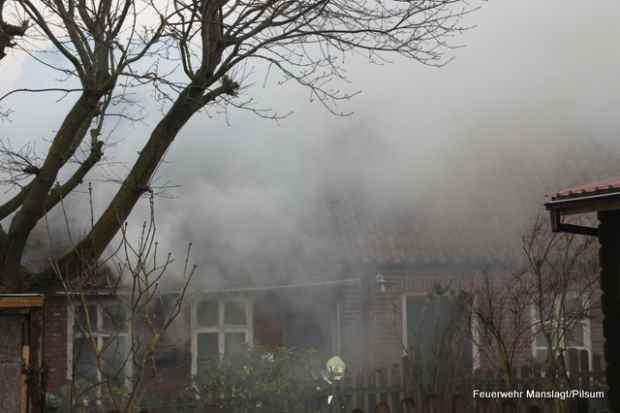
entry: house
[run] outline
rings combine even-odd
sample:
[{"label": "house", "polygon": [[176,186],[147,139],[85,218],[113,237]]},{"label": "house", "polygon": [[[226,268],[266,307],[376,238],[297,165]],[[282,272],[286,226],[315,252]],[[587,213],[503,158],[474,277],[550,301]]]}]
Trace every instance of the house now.
[{"label": "house", "polygon": [[[356,231],[344,243],[349,264],[337,274],[274,282],[273,278],[263,283],[257,281],[190,290],[186,293],[180,314],[162,339],[160,350],[153,357],[153,368],[147,380],[149,394],[164,398],[191,384],[192,378],[200,374],[205,362],[214,356],[242,350],[246,346],[283,346],[301,349],[315,349],[318,358],[324,361],[337,354],[346,362],[350,376],[402,364],[404,354],[418,366],[418,380],[430,380],[430,368],[448,380],[459,374],[472,373],[475,369],[488,370],[494,367],[482,355],[468,310],[481,284],[479,263],[459,257],[451,251],[452,258],[422,251],[419,241],[403,226],[384,226],[380,222],[367,219],[356,224]],[[45,339],[44,360],[47,367],[47,387],[49,392],[58,393],[76,375],[98,379],[101,374],[88,350],[89,338],[74,323],[84,323],[83,302],[66,290],[45,297]],[[114,343],[108,362],[127,376],[131,376],[131,363],[126,362],[131,333],[122,327],[115,328],[114,319],[124,319],[117,304],[120,293],[98,288],[86,292],[93,338],[99,348]],[[580,369],[591,370],[602,353],[602,330],[598,319],[592,317],[579,325],[579,335],[565,346],[580,353]],[[522,365],[530,364],[545,351],[545,345],[533,330],[524,336],[518,359]],[[154,307],[155,314],[174,304],[179,292],[173,290],[157,298],[159,305]]]}]

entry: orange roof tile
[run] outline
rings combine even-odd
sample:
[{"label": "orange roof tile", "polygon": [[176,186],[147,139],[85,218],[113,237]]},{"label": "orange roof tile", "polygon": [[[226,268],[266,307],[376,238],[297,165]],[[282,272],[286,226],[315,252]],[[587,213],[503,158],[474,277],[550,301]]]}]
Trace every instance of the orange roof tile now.
[{"label": "orange roof tile", "polygon": [[604,194],[615,192],[620,192],[620,177],[614,177],[585,184],[579,185],[564,189],[554,193],[545,195],[553,200],[570,199],[588,196]]}]

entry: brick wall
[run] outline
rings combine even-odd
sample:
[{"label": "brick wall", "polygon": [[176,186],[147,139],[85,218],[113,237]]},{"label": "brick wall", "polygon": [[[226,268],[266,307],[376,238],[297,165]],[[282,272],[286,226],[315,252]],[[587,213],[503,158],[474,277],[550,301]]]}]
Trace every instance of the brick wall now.
[{"label": "brick wall", "polygon": [[409,294],[427,294],[432,290],[433,286],[439,282],[443,284],[449,283],[455,290],[467,289],[471,288],[470,278],[445,271],[430,272],[414,271],[397,271],[393,272],[382,272],[385,278],[386,284],[386,291],[382,293],[374,281],[370,283],[369,312],[370,346],[372,350],[368,355],[371,367],[388,367],[395,363],[400,363],[403,353],[403,296]]},{"label": "brick wall", "polygon": [[[364,285],[360,283],[351,283],[342,287],[340,299],[341,355],[347,364],[354,369],[362,366],[366,361],[369,368],[388,367],[393,364],[400,364],[403,353],[402,296],[408,294],[427,294],[437,282],[448,283],[456,290],[470,290],[475,286],[471,277],[456,275],[444,272],[395,271],[383,273],[387,283],[386,291],[381,293],[373,278],[369,284],[369,293],[367,305],[369,321],[366,325],[362,319],[365,293],[363,293]],[[67,312],[66,301],[64,297],[53,296],[46,299],[45,316],[45,362],[48,373],[48,390],[53,391],[67,381]],[[148,390],[160,393],[173,392],[179,385],[188,383],[190,378],[190,365],[191,359],[189,337],[184,337],[179,341],[179,334],[186,334],[189,329],[189,318],[185,312],[177,319],[182,328],[173,328],[170,333],[176,336],[175,345],[165,347],[165,354],[156,361],[157,368],[148,374]],[[603,355],[603,338],[600,313],[600,308],[593,315],[591,326],[592,353]],[[517,364],[527,364],[532,360],[530,336],[521,347]],[[482,357],[481,368],[489,367]],[[361,352],[365,346],[368,350],[366,356]]]},{"label": "brick wall", "polygon": [[[373,278],[370,283],[368,326],[364,326],[360,317],[362,295],[360,288],[350,289],[343,307],[343,334],[349,335],[345,344],[351,347],[350,353],[357,354],[355,343],[364,340],[363,330],[368,327],[369,349],[367,356],[370,368],[388,367],[395,363],[400,363],[403,352],[403,296],[409,294],[428,294],[437,282],[448,283],[456,290],[474,291],[478,282],[476,277],[440,271],[435,272],[407,271],[383,272],[387,286],[385,293],[380,291]],[[593,356],[602,355],[604,339],[602,331],[602,318],[599,306],[594,305],[591,323],[591,343]],[[533,338],[531,334],[524,334],[517,346],[515,366],[530,365],[533,360],[531,343]],[[493,364],[481,356],[480,363],[481,369],[491,369]],[[357,362],[361,358],[352,357]]]},{"label": "brick wall", "polygon": [[53,296],[47,296],[45,303],[44,353],[44,362],[47,369],[47,386],[49,391],[53,391],[66,382],[67,376],[67,306],[65,297]]}]

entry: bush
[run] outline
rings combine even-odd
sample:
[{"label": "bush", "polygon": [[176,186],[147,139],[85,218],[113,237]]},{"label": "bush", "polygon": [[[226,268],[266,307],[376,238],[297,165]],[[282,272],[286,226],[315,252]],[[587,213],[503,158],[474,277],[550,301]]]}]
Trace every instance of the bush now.
[{"label": "bush", "polygon": [[56,393],[46,393],[46,413],[87,413],[106,412],[114,409],[114,405],[113,401],[120,402],[127,397],[127,390],[122,387],[108,387],[101,384],[96,384],[87,380],[77,380],[73,382],[68,382],[59,388]]},{"label": "bush", "polygon": [[299,411],[305,403],[326,400],[331,389],[327,383],[319,379],[322,363],[313,352],[299,352],[284,348],[269,349],[261,348],[253,348],[246,351],[201,363],[200,373],[184,395],[184,399],[194,406],[192,410],[200,412],[252,413]]}]

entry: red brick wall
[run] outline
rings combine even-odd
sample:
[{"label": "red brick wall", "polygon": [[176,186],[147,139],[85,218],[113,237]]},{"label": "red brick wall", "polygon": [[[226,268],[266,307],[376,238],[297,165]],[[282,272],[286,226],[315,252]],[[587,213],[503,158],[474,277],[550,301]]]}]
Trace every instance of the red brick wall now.
[{"label": "red brick wall", "polygon": [[[344,301],[343,324],[343,335],[347,339],[342,342],[349,346],[349,353],[355,354],[360,342],[364,340],[363,330],[368,327],[369,349],[367,356],[370,368],[388,367],[392,364],[400,363],[403,352],[402,341],[403,334],[402,327],[402,297],[406,294],[427,294],[437,282],[448,283],[456,290],[472,291],[476,286],[476,277],[445,272],[397,271],[393,272],[383,272],[387,283],[386,291],[381,293],[373,278],[370,283],[369,312],[369,321],[367,326],[362,325],[360,313],[361,309],[360,301],[362,297],[360,289],[351,289]],[[591,321],[591,343],[593,356],[602,355],[604,339],[603,335],[600,308],[595,303]],[[533,360],[531,344],[532,336],[526,333],[519,343],[515,361],[515,366],[530,365]],[[481,369],[489,369],[493,364],[481,357]],[[360,357],[351,357],[355,362],[359,362]],[[347,355],[346,348],[343,354]]]},{"label": "red brick wall", "polygon": [[[457,290],[474,288],[472,278],[443,272],[400,271],[383,273],[387,282],[386,292],[380,292],[373,277],[369,286],[370,292],[368,304],[369,321],[367,325],[362,322],[363,285],[359,283],[351,283],[342,287],[340,300],[341,346],[341,356],[353,369],[358,368],[367,360],[369,368],[388,367],[392,364],[401,362],[403,352],[402,341],[402,298],[405,293],[428,293],[436,282],[448,282]],[[53,391],[67,381],[67,310],[65,297],[47,297],[45,311],[46,320],[45,329],[45,362],[48,373],[48,390]],[[162,392],[173,392],[179,383],[188,383],[190,376],[190,365],[191,359],[189,337],[184,337],[179,344],[178,340],[174,351],[179,353],[162,363],[156,363],[161,366],[149,374],[149,391]],[[592,318],[591,337],[593,354],[603,354],[603,338],[600,313],[598,307]],[[517,364],[525,364],[531,361],[531,346],[529,341],[522,346]],[[177,321],[188,325],[190,318],[183,314]],[[367,355],[361,354],[364,347],[368,349]],[[488,367],[481,358],[482,368]]]},{"label": "red brick wall", "polygon": [[368,355],[371,367],[389,367],[393,364],[400,363],[403,355],[402,298],[404,294],[425,294],[431,291],[434,285],[439,282],[443,284],[448,283],[456,290],[472,288],[470,278],[445,271],[430,272],[416,271],[397,271],[393,272],[382,272],[386,281],[386,292],[381,292],[373,279],[370,285],[369,315],[370,343],[371,350]]},{"label": "red brick wall", "polygon": [[52,296],[47,296],[45,303],[44,353],[44,362],[47,368],[47,386],[49,391],[53,391],[66,382],[67,376],[67,311],[66,300],[64,297]]}]

